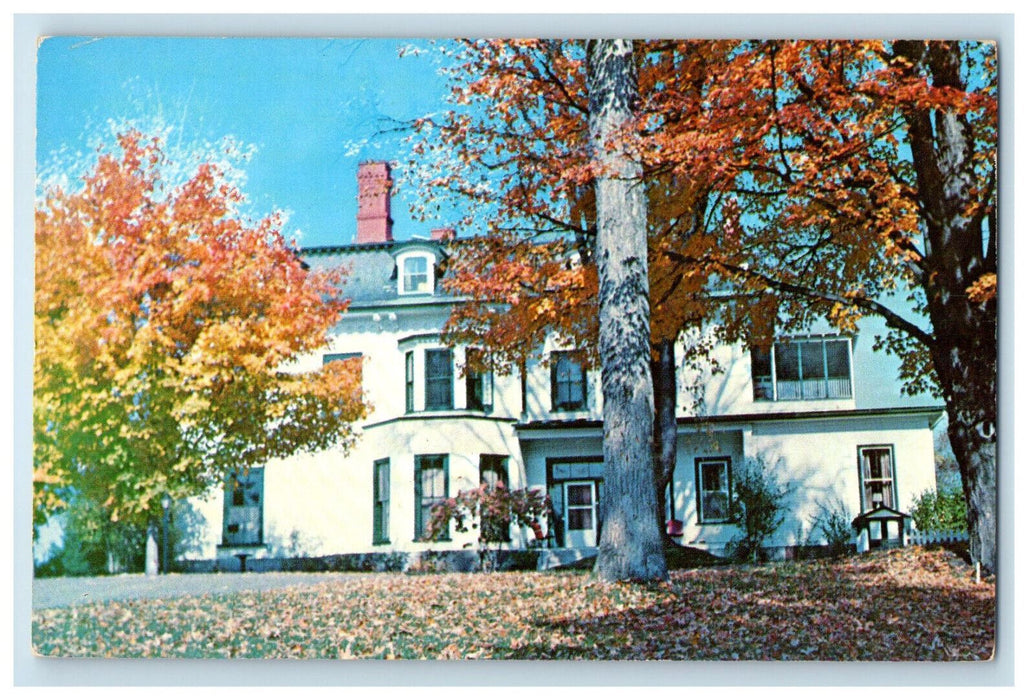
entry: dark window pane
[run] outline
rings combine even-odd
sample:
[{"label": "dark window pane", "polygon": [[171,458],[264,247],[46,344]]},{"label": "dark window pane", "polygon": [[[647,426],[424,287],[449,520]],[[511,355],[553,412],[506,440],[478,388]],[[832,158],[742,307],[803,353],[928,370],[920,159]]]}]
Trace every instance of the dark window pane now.
[{"label": "dark window pane", "polygon": [[568,503],[573,506],[585,506],[592,505],[592,487],[589,483],[582,485],[574,485],[568,487]]},{"label": "dark window pane", "polygon": [[798,349],[796,344],[783,343],[775,346],[776,371],[778,380],[796,380],[800,379],[798,357]]},{"label": "dark window pane", "polygon": [[425,355],[426,391],[426,409],[430,410],[441,409],[448,409],[453,407],[452,395],[453,379],[451,350],[428,350]]},{"label": "dark window pane", "polygon": [[773,400],[773,388],[771,358],[771,351],[756,347],[751,347],[751,365],[754,399],[759,400]]},{"label": "dark window pane", "polygon": [[827,367],[828,377],[833,378],[841,378],[848,379],[850,376],[850,367],[848,342],[843,340],[838,341],[828,341],[826,345]]},{"label": "dark window pane", "polygon": [[707,491],[726,491],[726,474],[725,463],[716,463],[703,463],[701,466],[703,489]]},{"label": "dark window pane", "polygon": [[729,464],[725,461],[713,461],[711,462],[700,462],[698,468],[698,486],[700,493],[700,519],[704,522],[729,520],[729,498],[730,494],[729,471]]},{"label": "dark window pane", "polygon": [[802,377],[806,379],[821,379],[825,377],[823,344],[820,340],[815,342],[805,342],[799,344],[801,356]]},{"label": "dark window pane", "polygon": [[593,527],[593,513],[591,508],[576,508],[568,510],[568,530],[591,530]]},{"label": "dark window pane", "polygon": [[481,359],[477,350],[467,350],[466,392],[467,408],[478,410],[490,410],[492,405],[492,372],[483,372],[471,371],[470,364],[474,361]]},{"label": "dark window pane", "polygon": [[494,488],[498,485],[507,486],[506,463],[506,457],[498,455],[481,455],[480,460],[480,479],[482,483],[487,484],[490,488]]},{"label": "dark window pane", "polygon": [[727,519],[727,512],[728,498],[726,494],[714,493],[708,493],[703,495],[702,500],[702,519],[709,521],[722,520]]},{"label": "dark window pane", "polygon": [[567,354],[559,354],[554,366],[553,377],[553,401],[556,409],[576,409],[584,407],[585,400],[584,374],[581,366],[577,363],[573,362]]}]

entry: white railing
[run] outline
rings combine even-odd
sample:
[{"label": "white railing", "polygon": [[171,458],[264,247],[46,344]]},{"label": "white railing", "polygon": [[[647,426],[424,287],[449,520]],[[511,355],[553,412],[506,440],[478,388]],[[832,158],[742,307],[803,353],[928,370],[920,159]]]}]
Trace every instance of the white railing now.
[{"label": "white railing", "polygon": [[968,542],[969,537],[965,531],[929,531],[923,532],[916,530],[911,530],[907,536],[907,543],[913,545],[944,544]]}]

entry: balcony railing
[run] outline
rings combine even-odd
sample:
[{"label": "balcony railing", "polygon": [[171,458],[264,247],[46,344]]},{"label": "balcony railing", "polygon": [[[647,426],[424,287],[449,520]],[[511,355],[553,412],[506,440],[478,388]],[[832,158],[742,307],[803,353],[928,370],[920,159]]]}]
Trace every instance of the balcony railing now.
[{"label": "balcony railing", "polygon": [[775,400],[780,401],[791,400],[846,399],[852,397],[852,390],[850,378],[823,378],[796,380],[779,380],[776,385],[776,394],[774,398],[772,381],[767,378],[755,380],[754,385],[754,399],[759,400]]}]

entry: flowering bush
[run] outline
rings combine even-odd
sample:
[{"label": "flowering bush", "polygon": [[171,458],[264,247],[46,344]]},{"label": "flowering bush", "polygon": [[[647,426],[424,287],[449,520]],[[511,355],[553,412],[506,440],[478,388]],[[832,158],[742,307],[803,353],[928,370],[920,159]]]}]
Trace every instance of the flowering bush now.
[{"label": "flowering bush", "polygon": [[[492,544],[496,544],[498,549],[511,540],[511,528],[515,526],[532,530],[536,539],[541,541],[545,536],[541,521],[550,511],[549,497],[535,489],[509,489],[501,483],[492,486],[483,483],[478,488],[460,492],[454,497],[444,499],[434,507],[423,540],[430,541],[441,538],[448,534],[451,524],[456,532],[467,532],[475,526],[479,529],[479,549],[484,555]],[[483,564],[487,558],[483,555]]]}]

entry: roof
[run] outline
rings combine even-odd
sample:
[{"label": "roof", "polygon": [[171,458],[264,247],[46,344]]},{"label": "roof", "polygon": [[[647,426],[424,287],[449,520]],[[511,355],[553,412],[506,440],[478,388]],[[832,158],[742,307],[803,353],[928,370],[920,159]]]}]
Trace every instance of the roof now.
[{"label": "roof", "polygon": [[357,305],[375,302],[389,302],[399,300],[394,256],[403,250],[416,247],[432,247],[442,249],[442,245],[434,241],[419,240],[419,245],[413,240],[382,243],[354,244],[339,246],[325,246],[304,248],[300,251],[301,259],[312,269],[326,269],[343,266],[347,267],[349,273],[342,289],[344,295]]}]

